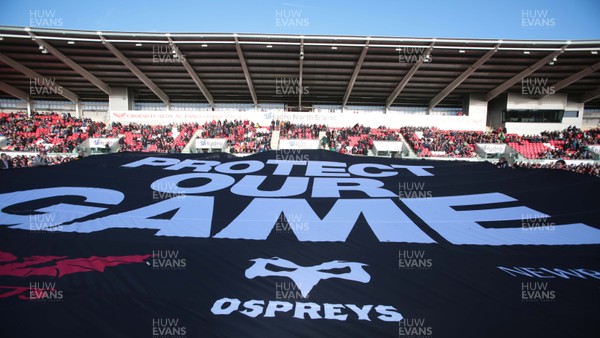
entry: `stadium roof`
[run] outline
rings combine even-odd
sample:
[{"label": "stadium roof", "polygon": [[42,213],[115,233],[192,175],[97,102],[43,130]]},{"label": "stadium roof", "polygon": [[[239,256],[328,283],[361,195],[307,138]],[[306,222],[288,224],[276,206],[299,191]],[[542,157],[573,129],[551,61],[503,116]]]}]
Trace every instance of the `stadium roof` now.
[{"label": "stadium roof", "polygon": [[521,93],[521,79],[533,77],[548,82],[543,85],[585,103],[587,108],[600,108],[600,40],[573,41],[541,40],[453,39],[384,37],[248,34],[99,32],[91,31],[13,27],[0,27],[0,94],[26,99],[31,93],[31,78],[44,78],[63,89],[59,93],[68,100],[107,101],[111,86],[131,88],[136,101],[149,102],[252,103],[256,104],[285,103],[293,107],[319,105],[343,105],[460,107],[467,94],[477,93],[489,100],[508,92]]}]

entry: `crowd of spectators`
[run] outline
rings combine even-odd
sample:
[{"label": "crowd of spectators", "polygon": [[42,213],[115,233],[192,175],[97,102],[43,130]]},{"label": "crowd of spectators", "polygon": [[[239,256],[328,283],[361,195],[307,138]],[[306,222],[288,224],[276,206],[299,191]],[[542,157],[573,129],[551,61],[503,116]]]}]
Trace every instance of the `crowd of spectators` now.
[{"label": "crowd of spectators", "polygon": [[229,140],[230,149],[232,153],[252,153],[265,151],[271,149],[271,139],[272,131],[267,128],[262,128],[257,124],[248,120],[220,121],[207,122],[199,128],[201,133],[200,137],[205,138],[223,138]]},{"label": "crowd of spectators", "polygon": [[509,140],[508,144],[515,149],[523,154],[526,158],[535,159],[556,159],[560,158],[567,159],[592,159],[593,155],[587,146],[600,144],[600,129],[597,128],[584,131],[571,125],[570,127],[561,131],[545,131],[537,135],[531,135],[521,136],[513,135]]},{"label": "crowd of spectators", "polygon": [[66,156],[56,156],[50,157],[45,154],[45,152],[40,152],[40,154],[34,156],[32,155],[21,155],[11,156],[6,153],[1,153],[0,165],[0,169],[10,169],[17,168],[34,167],[49,166],[61,164],[69,162],[77,159],[76,157]]},{"label": "crowd of spectators", "polygon": [[280,130],[280,139],[318,139],[319,135],[321,131],[326,131],[327,129],[326,125],[308,124],[295,124],[288,121],[281,121],[277,120],[271,122],[271,130]]},{"label": "crowd of spectators", "polygon": [[541,169],[553,169],[566,170],[582,174],[590,175],[595,176],[600,176],[600,164],[596,163],[583,163],[575,165],[576,164],[566,164],[558,165],[554,163],[527,162],[526,162],[514,162],[513,168]]},{"label": "crowd of spectators", "polygon": [[[319,141],[321,148],[346,154],[369,155],[375,140],[395,141],[404,138],[417,156],[474,157],[476,143],[502,143],[510,145],[528,158],[549,159],[591,159],[595,155],[589,150],[589,145],[600,145],[600,128],[584,131],[573,126],[561,131],[543,132],[537,135],[518,136],[500,129],[489,132],[471,131],[443,130],[433,127],[404,127],[397,129],[390,129],[383,126],[372,128],[358,124],[345,128],[332,128],[322,124],[297,124],[286,121],[272,121],[270,126],[261,126],[249,120],[215,121],[202,124],[192,123],[161,125],[128,124],[114,123],[107,125],[87,119],[74,118],[68,113],[51,113],[43,114],[35,112],[30,116],[21,113],[0,113],[0,135],[6,137],[7,143],[1,150],[8,151],[65,153],[76,153],[79,145],[88,138],[119,138],[119,151],[130,151],[180,153],[198,130],[200,138],[227,138],[231,153],[252,153],[270,150],[273,131],[278,130],[282,139],[319,139],[320,135],[324,135]],[[15,156],[9,160],[12,167],[34,166],[34,156]],[[597,175],[598,165],[568,166],[573,171]],[[69,161],[71,157],[49,157],[48,165]],[[516,166],[536,168],[549,166],[535,163],[521,163]]]},{"label": "crowd of spectators", "polygon": [[389,129],[383,126],[376,128],[372,128],[357,124],[352,127],[344,128],[325,128],[325,136],[321,138],[320,142],[321,148],[342,153],[348,154],[369,155],[369,151],[373,148],[374,142],[379,140],[396,141],[400,139],[398,130],[393,129]]},{"label": "crowd of spectators", "polygon": [[449,157],[472,157],[476,156],[475,149],[475,144],[480,143],[503,143],[507,138],[505,131],[499,129],[491,132],[443,130],[433,127],[403,127],[399,129],[406,141],[414,151],[417,156],[430,157],[438,156]]},{"label": "crowd of spectators", "polygon": [[[119,140],[120,151],[134,151],[151,152],[174,153],[180,153],[192,136],[198,127],[198,123],[187,123],[175,125],[171,124],[167,125],[148,125],[133,123],[125,125],[113,122],[110,128],[101,133],[99,137],[116,137],[123,135]],[[173,135],[174,127],[177,131],[177,135]]]},{"label": "crowd of spectators", "polygon": [[31,151],[36,152],[44,149],[56,153],[64,153],[73,152],[74,149],[89,136],[88,131],[97,128],[96,123],[89,119],[81,119],[72,117],[69,113],[60,114],[56,113],[42,114],[35,112],[29,117],[23,112],[16,113],[0,113],[0,135],[7,137],[8,143],[2,150],[15,151]]},{"label": "crowd of spectators", "polygon": [[371,128],[357,124],[349,128],[331,128],[327,129],[324,137],[320,140],[321,148],[346,154],[349,153],[363,155],[368,155],[369,150],[373,147],[373,141],[369,136]]},{"label": "crowd of spectators", "polygon": [[[147,125],[132,123],[125,125],[118,123],[113,123],[111,127],[97,137],[116,137],[120,135],[125,135],[120,141],[120,151],[166,152],[164,153],[180,153],[198,129],[202,138],[220,138],[227,139],[233,153],[252,153],[266,150],[270,150],[271,132],[266,128],[262,128],[250,120],[219,121],[205,122],[202,126],[197,123],[189,123],[162,125]],[[177,131],[177,137],[172,133],[175,127]]]},{"label": "crowd of spectators", "polygon": [[288,121],[280,121],[279,120],[271,122],[271,130],[280,130],[280,139],[318,139],[319,135],[323,132],[324,136],[319,140],[321,148],[342,153],[346,153],[367,155],[373,146],[373,141],[378,140],[386,140],[391,141],[400,139],[398,131],[394,129],[389,129],[383,126],[376,128],[367,127],[357,124],[352,127],[342,128],[330,128],[325,125],[313,124],[294,124]]},{"label": "crowd of spectators", "polygon": [[476,143],[505,143],[522,153],[526,158],[535,159],[592,159],[593,155],[587,146],[600,144],[600,128],[584,131],[572,126],[562,131],[543,132],[538,135],[529,135],[521,136],[514,134],[507,134],[505,130],[498,129],[491,132],[442,130],[437,128],[421,127],[401,127],[400,131],[408,143],[418,156],[428,157],[435,156],[471,157],[476,155],[474,151]]},{"label": "crowd of spectators", "polygon": [[584,131],[575,127],[570,127],[562,131],[542,132],[541,135],[544,141],[551,144],[552,149],[550,149],[546,152],[538,155],[542,158],[554,158],[577,159],[592,159],[592,154],[587,146],[592,145],[600,145],[600,129],[597,128],[586,131]]}]

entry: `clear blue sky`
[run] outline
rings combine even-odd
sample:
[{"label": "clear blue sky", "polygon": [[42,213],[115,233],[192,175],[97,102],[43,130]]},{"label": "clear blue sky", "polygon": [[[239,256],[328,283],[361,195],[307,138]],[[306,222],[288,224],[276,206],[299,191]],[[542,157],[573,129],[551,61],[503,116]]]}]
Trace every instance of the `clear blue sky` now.
[{"label": "clear blue sky", "polygon": [[147,0],[141,1],[119,0],[65,0],[61,1],[41,0],[0,0],[0,26],[40,26],[56,28],[114,31],[177,32],[276,33],[423,37],[440,37],[527,39],[600,39],[600,0],[383,0],[219,0],[213,1],[191,0]]}]

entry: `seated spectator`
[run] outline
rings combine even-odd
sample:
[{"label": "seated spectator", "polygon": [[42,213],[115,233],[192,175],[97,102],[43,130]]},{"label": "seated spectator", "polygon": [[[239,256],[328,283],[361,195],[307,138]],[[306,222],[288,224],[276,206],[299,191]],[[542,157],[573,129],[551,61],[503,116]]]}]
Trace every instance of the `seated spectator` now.
[{"label": "seated spectator", "polygon": [[6,153],[2,153],[0,156],[0,169],[10,169],[13,167],[12,163]]},{"label": "seated spectator", "polygon": [[595,176],[600,176],[600,164],[596,163],[584,163],[577,165],[569,165],[560,163],[557,167],[557,163],[548,163],[544,164],[537,162],[515,162],[513,165],[514,168],[539,169],[541,168],[565,170],[572,171],[577,173],[590,175]]},{"label": "seated spectator", "polygon": [[499,161],[497,162],[496,167],[502,169],[508,168],[509,166],[505,158],[506,157],[500,157]]},{"label": "seated spectator", "polygon": [[562,170],[566,168],[566,162],[562,159],[560,159],[556,161],[554,167],[555,169],[559,169]]},{"label": "seated spectator", "polygon": [[36,167],[41,166],[46,166],[49,164],[47,155],[47,151],[43,150],[41,150],[38,155],[37,154],[33,161],[32,166]]}]

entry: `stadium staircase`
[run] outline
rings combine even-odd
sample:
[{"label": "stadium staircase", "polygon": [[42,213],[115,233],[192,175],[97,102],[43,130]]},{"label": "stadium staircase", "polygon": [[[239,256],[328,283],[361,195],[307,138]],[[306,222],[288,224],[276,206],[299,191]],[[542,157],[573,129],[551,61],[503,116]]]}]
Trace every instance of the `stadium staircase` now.
[{"label": "stadium staircase", "polygon": [[408,157],[417,157],[416,153],[414,151],[407,141],[405,139],[401,132],[398,133],[401,142],[405,145],[408,150]]},{"label": "stadium staircase", "polygon": [[276,130],[272,132],[271,143],[270,145],[272,150],[279,150],[280,132],[279,130]]},{"label": "stadium staircase", "polygon": [[201,131],[199,130],[197,130],[194,134],[190,139],[190,140],[181,151],[183,153],[191,153],[191,149],[192,145],[194,145],[197,138],[201,136]]}]

